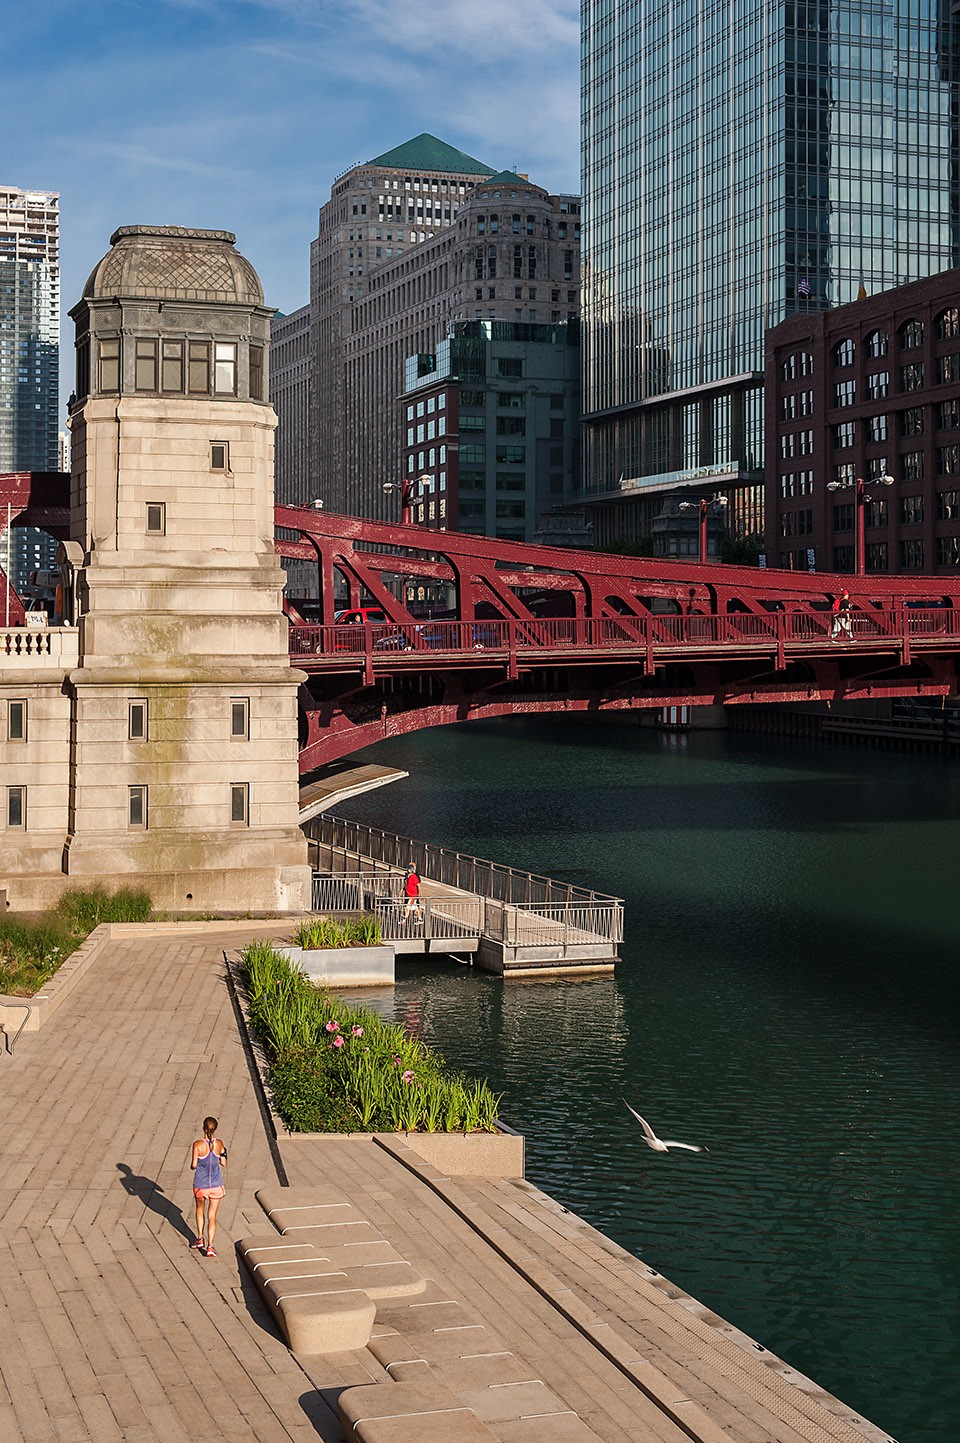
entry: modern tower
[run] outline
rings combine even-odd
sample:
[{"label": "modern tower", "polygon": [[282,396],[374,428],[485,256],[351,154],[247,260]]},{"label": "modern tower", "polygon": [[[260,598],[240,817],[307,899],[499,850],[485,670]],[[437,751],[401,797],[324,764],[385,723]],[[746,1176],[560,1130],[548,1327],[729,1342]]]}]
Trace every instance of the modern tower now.
[{"label": "modern tower", "polygon": [[[59,194],[0,185],[0,473],[23,470],[56,471],[58,464],[60,297],[59,244]],[[55,541],[33,528],[5,530],[0,520],[0,564],[18,590],[22,588],[31,570],[52,564]]]},{"label": "modern tower", "polygon": [[794,312],[815,312],[948,269],[958,263],[958,25],[957,7],[920,0],[732,0],[586,0],[583,7],[584,333],[585,490],[599,494],[622,488],[636,494],[703,472],[746,504],[763,465],[764,332]]}]

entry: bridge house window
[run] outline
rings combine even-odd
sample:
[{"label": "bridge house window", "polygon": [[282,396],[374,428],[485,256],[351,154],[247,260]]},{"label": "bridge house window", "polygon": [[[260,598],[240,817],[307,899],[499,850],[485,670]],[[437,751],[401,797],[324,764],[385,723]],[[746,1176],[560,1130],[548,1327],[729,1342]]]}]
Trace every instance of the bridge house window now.
[{"label": "bridge house window", "polygon": [[138,830],[146,830],[148,823],[148,789],[146,785],[133,785],[128,787],[128,828]]},{"label": "bridge house window", "polygon": [[228,472],[230,468],[229,463],[229,443],[224,441],[213,441],[211,445],[211,458],[210,465],[212,470]]},{"label": "bridge house window", "polygon": [[249,740],[249,698],[232,698],[231,703],[231,735],[232,739]]},{"label": "bridge house window", "polygon": [[230,805],[230,817],[231,825],[238,826],[249,826],[249,783],[232,783],[230,787],[231,800]]},{"label": "bridge house window", "polygon": [[259,401],[263,399],[263,363],[264,347],[252,344],[249,347],[249,390],[250,398]]},{"label": "bridge house window", "polygon": [[27,728],[28,702],[24,699],[19,700],[11,700],[8,704],[8,714],[7,741],[27,742]]},{"label": "bridge house window", "polygon": [[135,344],[135,390],[142,392],[157,392],[157,369],[158,343],[155,338],[137,338]]},{"label": "bridge house window", "polygon": [[237,391],[237,343],[228,343],[216,342],[215,347],[214,388],[216,394],[236,395]]},{"label": "bridge house window", "polygon": [[116,337],[100,339],[98,349],[98,392],[120,392],[120,338]]},{"label": "bridge house window", "polygon": [[128,704],[128,739],[135,741],[146,741],[148,737],[148,699],[139,699],[131,699]]},{"label": "bridge house window", "polygon": [[161,389],[167,393],[184,393],[184,340],[163,340],[162,345],[161,378]]},{"label": "bridge house window", "polygon": [[7,786],[7,828],[13,830],[25,830],[26,826],[27,789],[24,785]]},{"label": "bridge house window", "polygon": [[165,514],[166,510],[165,503],[159,502],[146,504],[146,533],[156,535],[165,535]]},{"label": "bridge house window", "polygon": [[210,394],[210,373],[211,351],[209,342],[190,341],[188,347],[188,394]]}]

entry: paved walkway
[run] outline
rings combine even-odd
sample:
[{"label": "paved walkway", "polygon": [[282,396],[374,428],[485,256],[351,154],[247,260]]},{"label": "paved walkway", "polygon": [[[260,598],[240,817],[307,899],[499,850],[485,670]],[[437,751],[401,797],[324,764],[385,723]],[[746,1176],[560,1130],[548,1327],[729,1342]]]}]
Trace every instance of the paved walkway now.
[{"label": "paved walkway", "polygon": [[[339,1440],[336,1395],[345,1385],[386,1378],[370,1352],[297,1360],[290,1354],[239,1264],[229,1239],[265,1225],[254,1191],[279,1180],[224,975],[222,950],[241,944],[233,933],[115,940],[41,1032],[22,1036],[14,1056],[0,1055],[0,1438],[5,1443],[205,1443],[209,1440]],[[798,1389],[775,1359],[750,1353],[720,1321],[525,1182],[448,1179],[414,1158],[400,1141],[285,1141],[278,1150],[283,1172],[293,1186],[335,1180],[416,1269],[469,1307],[608,1443],[741,1443],[856,1443],[884,1437],[808,1386]],[[221,1208],[217,1261],[191,1253],[190,1143],[211,1111],[230,1150],[227,1198]]]}]

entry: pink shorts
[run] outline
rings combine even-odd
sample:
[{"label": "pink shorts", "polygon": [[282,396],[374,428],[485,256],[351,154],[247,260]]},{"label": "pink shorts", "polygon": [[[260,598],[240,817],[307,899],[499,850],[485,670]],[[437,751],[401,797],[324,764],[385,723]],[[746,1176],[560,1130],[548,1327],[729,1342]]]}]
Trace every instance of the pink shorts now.
[{"label": "pink shorts", "polygon": [[194,1195],[196,1199],[201,1200],[220,1199],[225,1196],[225,1188],[221,1184],[220,1186],[205,1188],[194,1188]]}]

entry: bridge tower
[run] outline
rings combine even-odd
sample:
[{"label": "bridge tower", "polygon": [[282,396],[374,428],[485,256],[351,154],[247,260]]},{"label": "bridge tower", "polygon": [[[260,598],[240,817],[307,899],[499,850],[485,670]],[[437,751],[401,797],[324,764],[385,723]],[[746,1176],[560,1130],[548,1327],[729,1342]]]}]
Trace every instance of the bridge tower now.
[{"label": "bridge tower", "polygon": [[274,411],[268,402],[269,316],[258,277],[227,232],[153,226],[123,226],[111,238],[111,251],[96,265],[72,314],[76,324],[77,384],[69,421],[72,436],[71,541],[63,545],[76,605],[78,664],[65,679],[71,708],[68,798],[61,873],[77,884],[103,879],[146,886],[159,907],[181,910],[299,909],[310,905],[306,845],[298,824],[297,671],[291,670],[281,598],[284,575],[274,549]]}]

